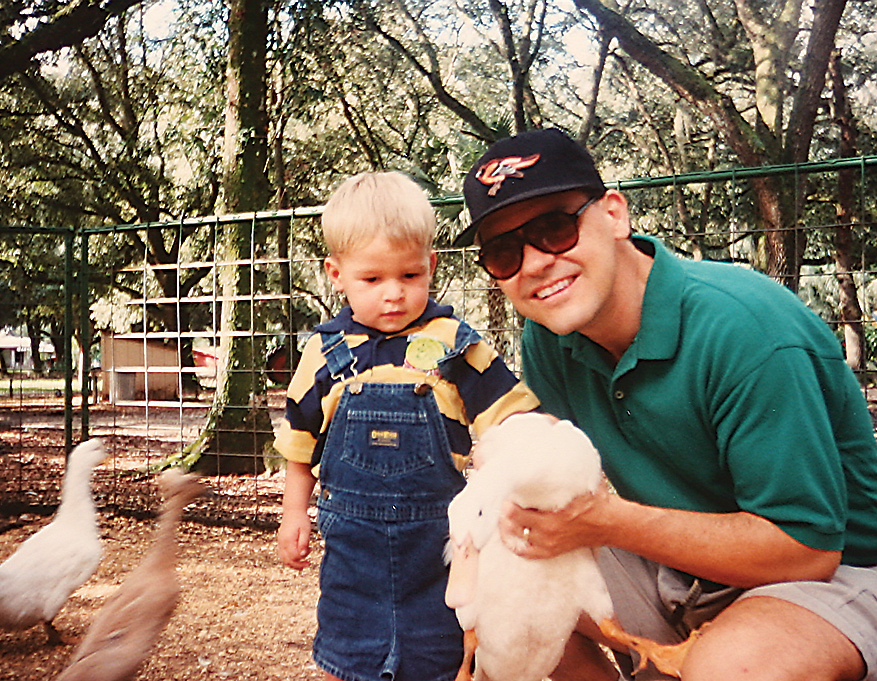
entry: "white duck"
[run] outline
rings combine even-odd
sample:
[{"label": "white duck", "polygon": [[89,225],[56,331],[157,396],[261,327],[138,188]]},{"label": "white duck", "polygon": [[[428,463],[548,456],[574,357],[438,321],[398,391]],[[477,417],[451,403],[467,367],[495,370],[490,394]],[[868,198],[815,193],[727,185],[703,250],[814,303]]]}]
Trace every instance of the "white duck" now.
[{"label": "white duck", "polygon": [[614,619],[614,609],[593,549],[582,548],[548,559],[533,560],[520,557],[503,544],[497,526],[503,502],[508,499],[524,507],[545,510],[561,510],[575,497],[595,491],[603,477],[599,454],[585,434],[569,422],[540,414],[517,414],[485,432],[474,451],[477,469],[471,472],[467,485],[449,505],[450,540],[448,548],[451,570],[445,601],[454,609],[465,634],[466,655],[458,679],[468,678],[473,648],[477,644],[476,677],[507,681],[538,681],[548,676],[559,663],[565,646],[582,613],[590,616],[608,639],[638,650],[643,668],[650,658],[662,672],[678,676],[686,646],[665,646],[625,633]]},{"label": "white duck", "polygon": [[0,629],[26,629],[43,622],[51,644],[61,644],[61,638],[52,622],[71,594],[95,572],[103,555],[91,486],[93,468],[105,458],[106,454],[100,439],[92,439],[78,445],[68,457],[62,488],[61,502],[52,521],[21,544],[14,553],[0,565]]},{"label": "white duck", "polygon": [[133,678],[141,664],[145,660],[171,616],[179,598],[180,587],[176,571],[177,557],[176,528],[185,507],[204,492],[206,487],[195,474],[184,474],[180,469],[169,469],[160,476],[158,481],[164,498],[153,543],[146,555],[99,611],[82,641],[74,653],[69,665],[55,681],[120,681]]}]

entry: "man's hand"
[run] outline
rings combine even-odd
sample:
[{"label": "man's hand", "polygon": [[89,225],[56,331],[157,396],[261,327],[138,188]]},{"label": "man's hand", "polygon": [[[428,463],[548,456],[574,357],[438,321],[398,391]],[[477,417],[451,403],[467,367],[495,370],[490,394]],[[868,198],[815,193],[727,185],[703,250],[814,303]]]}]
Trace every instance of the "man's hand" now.
[{"label": "man's hand", "polygon": [[608,540],[604,524],[607,507],[612,501],[604,481],[593,494],[576,497],[565,508],[555,511],[545,511],[523,508],[511,501],[506,501],[499,522],[501,537],[506,546],[520,556],[528,558],[551,558],[577,548],[603,546]]}]

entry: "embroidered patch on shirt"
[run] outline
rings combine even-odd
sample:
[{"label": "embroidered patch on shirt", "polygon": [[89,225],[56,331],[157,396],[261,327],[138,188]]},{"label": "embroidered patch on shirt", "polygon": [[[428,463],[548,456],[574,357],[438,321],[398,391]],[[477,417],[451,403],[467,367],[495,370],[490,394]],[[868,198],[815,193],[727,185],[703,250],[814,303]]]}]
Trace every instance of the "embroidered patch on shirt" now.
[{"label": "embroidered patch on shirt", "polygon": [[370,446],[399,448],[399,432],[394,430],[380,429],[374,429],[370,430],[369,443]]},{"label": "embroidered patch on shirt", "polygon": [[408,337],[409,342],[405,354],[404,366],[428,372],[437,370],[439,360],[447,354],[448,348],[443,342],[434,337],[414,334]]}]

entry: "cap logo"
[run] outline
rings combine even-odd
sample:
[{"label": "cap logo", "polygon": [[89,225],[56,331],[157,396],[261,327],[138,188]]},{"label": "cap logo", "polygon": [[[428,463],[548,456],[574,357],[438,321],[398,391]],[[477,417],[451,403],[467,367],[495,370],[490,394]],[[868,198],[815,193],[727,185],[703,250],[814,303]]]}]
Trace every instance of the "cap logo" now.
[{"label": "cap logo", "polygon": [[490,160],[479,168],[474,177],[489,188],[488,195],[493,197],[498,193],[504,180],[509,177],[521,178],[525,175],[520,171],[535,164],[541,158],[539,153],[524,157],[514,156]]}]

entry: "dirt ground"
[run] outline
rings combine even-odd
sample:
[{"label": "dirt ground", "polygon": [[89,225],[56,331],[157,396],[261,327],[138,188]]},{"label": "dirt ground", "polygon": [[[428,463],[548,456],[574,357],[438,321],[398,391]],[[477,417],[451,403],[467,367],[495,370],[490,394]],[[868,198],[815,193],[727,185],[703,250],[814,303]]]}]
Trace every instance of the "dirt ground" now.
[{"label": "dirt ground", "polygon": [[[321,549],[316,531],[312,536],[313,567],[298,572],[282,565],[277,557],[275,533],[283,487],[283,472],[272,474],[204,478],[211,491],[190,505],[178,529],[181,599],[172,618],[137,677],[140,681],[220,679],[275,681],[303,681],[323,678],[309,655],[316,624],[317,580]],[[204,410],[188,409],[182,421],[174,410],[154,410],[144,417],[143,410],[121,409],[102,404],[92,407],[91,435],[101,437],[110,455],[93,475],[92,488],[97,504],[105,558],[94,575],[73,594],[54,621],[66,644],[51,648],[41,626],[25,631],[0,631],[0,681],[43,681],[59,675],[97,611],[140,560],[151,543],[160,498],[150,476],[124,475],[128,471],[144,467],[179,449],[179,440],[190,441],[202,426]],[[50,521],[64,469],[63,409],[57,399],[38,401],[32,405],[0,398],[0,523],[0,563],[11,554],[20,543]],[[282,390],[271,403],[273,416],[282,416]]]},{"label": "dirt ground", "polygon": [[[318,567],[322,552],[317,532],[312,533],[312,566],[300,572],[285,567],[278,561],[274,529],[184,521],[178,529],[181,599],[172,618],[136,678],[141,681],[228,679],[235,681],[314,681],[323,677],[310,658],[311,645],[316,626],[315,609],[318,596]],[[54,622],[66,645],[48,647],[42,626],[19,632],[0,631],[0,681],[42,681],[56,677],[62,671],[99,608],[138,563],[150,544],[155,521],[115,513],[108,507],[101,511],[100,521],[105,557],[95,574],[73,594]],[[46,416],[44,409],[29,422],[17,414],[18,431],[0,427],[0,492],[25,472],[39,480],[57,480],[63,461],[58,430],[36,419]],[[273,518],[272,509],[279,509],[282,475],[227,479],[209,478],[216,495],[207,504],[214,508],[222,500],[221,512],[250,512],[247,501],[257,490],[260,517]],[[117,466],[128,467],[118,451],[141,457],[163,453],[171,444],[148,438],[150,433],[135,432],[136,418],[123,427],[118,415],[113,415],[112,427],[96,433],[111,440]],[[0,511],[0,563],[24,540],[52,518],[34,513],[5,515]],[[23,444],[38,453],[3,454]],[[96,477],[97,496],[106,498],[101,486],[110,478]],[[877,404],[872,398],[870,407],[877,426]],[[56,467],[53,474],[40,466],[44,463]],[[45,454],[49,443],[56,452],[52,457]],[[143,487],[147,505],[152,492]],[[232,503],[244,499],[240,508]],[[0,418],[6,412],[0,403]]]},{"label": "dirt ground", "polygon": [[[299,572],[282,566],[277,558],[275,533],[252,529],[208,526],[184,521],[178,529],[180,563],[177,569],[183,591],[178,607],[155,648],[136,678],[142,681],[221,679],[273,681],[322,679],[309,654],[316,626],[315,608],[318,595],[317,574],[321,546],[313,534],[314,566]],[[11,632],[0,631],[0,681],[42,681],[56,677],[66,665],[78,638],[82,636],[100,606],[137,564],[150,543],[155,521],[118,516],[101,516],[100,521],[105,557],[97,571],[69,600],[54,622],[67,645],[48,647],[42,626],[25,631]],[[0,527],[12,523],[12,528],[0,535],[0,561],[10,554],[19,543],[50,520],[40,516],[0,517]]]}]

